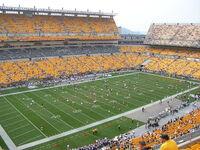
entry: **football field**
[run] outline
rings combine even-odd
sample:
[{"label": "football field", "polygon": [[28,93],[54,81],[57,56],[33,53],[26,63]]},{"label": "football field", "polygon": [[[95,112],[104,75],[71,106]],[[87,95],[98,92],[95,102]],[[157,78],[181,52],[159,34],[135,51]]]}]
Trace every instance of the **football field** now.
[{"label": "football field", "polygon": [[[100,79],[100,80],[52,88],[43,88],[35,90],[16,92],[19,90],[13,90],[8,94],[0,95],[0,124],[4,129],[15,144],[15,145],[20,146],[31,142],[50,137],[88,125],[123,113],[159,100],[194,87],[196,87],[200,84],[180,80],[136,72],[135,73],[129,74],[118,75],[105,79]],[[136,120],[130,121],[130,119],[121,116],[120,118],[111,120],[98,125],[98,129],[104,128],[100,135],[96,136],[88,134],[91,129],[84,130],[65,137],[69,143],[63,142],[66,145],[70,143],[73,147],[82,146],[80,145],[88,144],[97,139],[107,137],[111,138],[136,127],[136,126],[144,124]],[[124,130],[118,132],[117,128],[120,123]],[[79,135],[83,135],[81,141]],[[85,134],[89,136],[84,136]]]}]

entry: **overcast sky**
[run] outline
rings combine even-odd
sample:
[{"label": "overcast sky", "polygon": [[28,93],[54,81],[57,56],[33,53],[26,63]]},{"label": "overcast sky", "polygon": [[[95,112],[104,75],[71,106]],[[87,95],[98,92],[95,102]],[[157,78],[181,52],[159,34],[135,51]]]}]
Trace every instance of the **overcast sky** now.
[{"label": "overcast sky", "polygon": [[21,7],[33,7],[34,5],[39,8],[48,8],[48,6],[51,8],[60,9],[62,8],[71,10],[76,8],[78,10],[86,10],[88,9],[92,11],[97,11],[101,10],[105,12],[111,12],[113,11],[118,14],[115,18],[117,26],[125,27],[134,31],[147,32],[151,23],[200,23],[200,0],[0,0],[0,4],[3,4],[7,6],[17,6],[20,4]]}]

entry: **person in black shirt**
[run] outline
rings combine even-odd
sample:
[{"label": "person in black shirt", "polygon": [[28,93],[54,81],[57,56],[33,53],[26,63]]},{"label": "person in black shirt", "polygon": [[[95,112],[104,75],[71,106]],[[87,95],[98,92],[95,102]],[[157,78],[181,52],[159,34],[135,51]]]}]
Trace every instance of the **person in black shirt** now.
[{"label": "person in black shirt", "polygon": [[140,150],[152,150],[152,148],[151,147],[147,147],[145,141],[140,141],[139,144]]}]

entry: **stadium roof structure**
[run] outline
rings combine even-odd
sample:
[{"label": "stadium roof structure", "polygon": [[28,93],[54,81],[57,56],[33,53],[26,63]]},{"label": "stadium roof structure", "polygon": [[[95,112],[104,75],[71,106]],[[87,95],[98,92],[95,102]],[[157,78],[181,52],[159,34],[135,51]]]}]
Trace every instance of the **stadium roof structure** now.
[{"label": "stadium roof structure", "polygon": [[84,15],[90,17],[94,16],[105,17],[103,16],[108,17],[112,17],[117,15],[117,14],[113,12],[109,13],[101,12],[102,11],[96,12],[92,12],[88,10],[86,11],[79,11],[75,9],[76,10],[66,10],[62,8],[63,9],[53,9],[47,8],[49,9],[41,8],[36,8],[35,6],[32,8],[22,7],[18,6],[20,7],[12,7],[6,6],[2,5],[4,6],[0,6],[0,9],[1,13],[5,13],[6,14],[8,12],[17,12],[19,15],[22,11],[23,14],[27,14],[42,15],[40,14],[53,15],[51,14],[56,15],[54,14],[61,15],[65,15],[82,16]]}]

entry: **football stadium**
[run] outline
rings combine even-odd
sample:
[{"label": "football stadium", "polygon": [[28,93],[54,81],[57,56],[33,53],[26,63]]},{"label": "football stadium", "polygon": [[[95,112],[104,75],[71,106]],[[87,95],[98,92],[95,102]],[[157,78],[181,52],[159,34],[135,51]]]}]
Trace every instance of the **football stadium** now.
[{"label": "football stadium", "polygon": [[0,150],[67,150],[71,149],[82,150],[145,150],[141,145],[155,150],[160,148],[166,135],[182,150],[200,150],[200,144],[200,24],[190,23],[152,23],[146,35],[121,34],[115,21],[116,12],[107,13],[100,11],[84,11],[30,7],[11,7],[3,5],[0,9],[0,123]]}]

